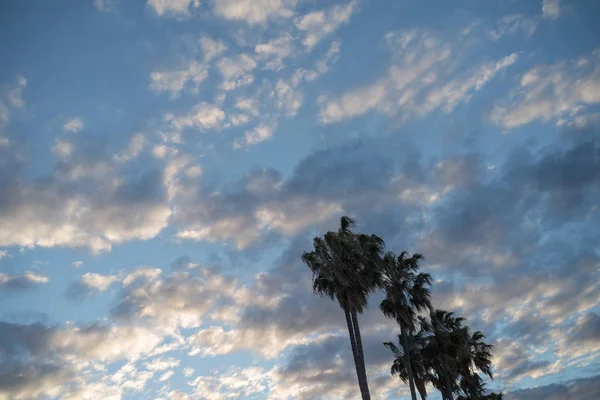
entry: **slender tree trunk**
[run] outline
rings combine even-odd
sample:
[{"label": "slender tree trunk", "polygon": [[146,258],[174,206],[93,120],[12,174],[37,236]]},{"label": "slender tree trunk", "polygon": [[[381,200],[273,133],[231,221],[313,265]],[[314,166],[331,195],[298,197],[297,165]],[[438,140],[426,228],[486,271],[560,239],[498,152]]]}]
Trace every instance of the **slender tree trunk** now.
[{"label": "slender tree trunk", "polygon": [[348,329],[349,333],[352,351],[358,380],[361,396],[363,400],[369,400],[368,393],[364,390],[361,377],[360,360],[358,354],[353,324],[351,319],[351,315],[349,311],[344,309]]},{"label": "slender tree trunk", "polygon": [[358,355],[359,360],[361,365],[361,370],[363,383],[362,387],[364,388],[367,398],[370,399],[370,396],[368,384],[368,380],[366,370],[366,365],[364,359],[364,355],[360,330],[357,314],[354,309],[352,312],[352,318],[357,347]]},{"label": "slender tree trunk", "polygon": [[417,400],[416,392],[414,382],[414,378],[413,374],[411,361],[410,356],[410,349],[408,340],[408,336],[404,327],[401,324],[401,334],[403,343],[404,351],[404,357],[409,379],[409,384],[411,395],[412,400]]},{"label": "slender tree trunk", "polygon": [[447,400],[453,400],[453,389],[451,381],[447,375],[446,378],[446,389],[447,393],[446,396]]}]

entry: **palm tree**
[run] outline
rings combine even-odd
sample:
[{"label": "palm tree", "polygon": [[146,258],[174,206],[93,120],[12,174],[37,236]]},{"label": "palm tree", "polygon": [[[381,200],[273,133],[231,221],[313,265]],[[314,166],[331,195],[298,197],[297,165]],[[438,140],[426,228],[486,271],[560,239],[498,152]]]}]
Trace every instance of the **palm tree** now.
[{"label": "palm tree", "polygon": [[[426,400],[427,394],[426,385],[433,379],[427,370],[422,355],[423,348],[426,346],[426,341],[421,332],[414,334],[411,333],[408,338],[410,356],[411,368],[416,388],[419,393],[422,400]],[[386,342],[383,344],[394,353],[395,358],[392,365],[391,370],[391,375],[398,375],[405,384],[409,384],[409,376],[406,361],[406,357],[404,356],[405,348],[404,348],[402,336],[398,334],[398,346],[391,342]]]},{"label": "palm tree", "polygon": [[313,239],[314,251],[303,253],[302,260],[306,263],[313,273],[313,293],[336,300],[344,311],[345,315],[360,389],[363,400],[370,399],[359,324],[357,314],[362,313],[368,302],[368,296],[379,284],[381,258],[384,250],[384,240],[374,235],[356,234],[350,229],[355,226],[354,220],[345,216],[341,218],[341,224],[338,232],[328,232],[322,237],[317,237]]},{"label": "palm tree", "polygon": [[494,347],[483,342],[484,336],[479,330],[471,335],[468,326],[464,325],[465,318],[455,317],[453,313],[440,310],[436,310],[431,313],[430,322],[421,317],[421,329],[429,334],[426,345],[423,351],[423,357],[426,361],[426,365],[438,378],[438,382],[431,382],[442,394],[444,400],[452,400],[455,392],[463,393],[468,399],[479,399],[484,396],[485,384],[477,372],[478,370],[493,379],[491,351]]},{"label": "palm tree", "polygon": [[381,303],[380,309],[387,317],[395,319],[400,326],[401,332],[401,342],[403,349],[404,365],[406,369],[412,400],[417,400],[415,388],[415,382],[411,357],[409,338],[409,334],[415,330],[417,313],[426,309],[432,309],[430,294],[431,276],[426,273],[417,273],[420,267],[419,263],[423,256],[417,253],[408,258],[408,253],[404,251],[397,257],[391,252],[386,254],[383,260],[383,271],[381,285],[387,295]]}]

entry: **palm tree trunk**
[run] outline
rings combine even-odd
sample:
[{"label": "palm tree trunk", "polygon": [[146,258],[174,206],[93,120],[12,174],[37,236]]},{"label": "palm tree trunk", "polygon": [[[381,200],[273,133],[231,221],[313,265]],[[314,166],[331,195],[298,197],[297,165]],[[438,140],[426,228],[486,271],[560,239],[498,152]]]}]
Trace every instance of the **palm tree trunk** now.
[{"label": "palm tree trunk", "polygon": [[348,329],[349,333],[353,356],[359,385],[361,396],[363,400],[370,400],[368,393],[364,389],[361,377],[362,375],[360,365],[360,359],[359,359],[357,347],[353,324],[351,318],[351,313],[346,309],[344,310]]},{"label": "palm tree trunk", "polygon": [[446,387],[447,392],[446,396],[447,400],[453,400],[453,389],[451,381],[447,375],[446,378]]},{"label": "palm tree trunk", "polygon": [[[352,312],[352,318],[357,347],[358,356],[361,367],[362,378],[363,382],[363,387],[368,400],[370,396],[366,371],[366,367],[364,359],[364,355],[360,330],[357,314],[354,309]],[[363,396],[364,399],[364,393]]]},{"label": "palm tree trunk", "polygon": [[414,379],[410,357],[410,349],[408,341],[408,336],[405,329],[401,323],[401,334],[403,343],[404,351],[404,357],[409,379],[409,384],[411,395],[412,400],[417,400],[416,392],[414,383]]}]

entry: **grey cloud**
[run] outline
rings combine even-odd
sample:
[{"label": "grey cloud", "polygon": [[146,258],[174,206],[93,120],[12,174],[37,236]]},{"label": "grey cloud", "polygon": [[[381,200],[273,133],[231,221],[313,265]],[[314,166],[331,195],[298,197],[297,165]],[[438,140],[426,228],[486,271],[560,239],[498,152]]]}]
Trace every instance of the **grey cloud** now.
[{"label": "grey cloud", "polygon": [[[275,368],[275,374],[282,388],[299,386],[303,389],[298,395],[301,399],[318,398],[349,398],[357,395],[356,378],[352,355],[347,334],[331,336],[292,348],[285,363]],[[389,368],[394,357],[383,345],[384,341],[394,340],[395,336],[391,330],[381,330],[363,334],[363,344],[365,352],[365,360],[367,364],[372,395],[383,398],[385,394],[397,394],[399,389],[403,386],[398,379],[389,375]]]},{"label": "grey cloud", "polygon": [[39,246],[45,247],[64,246],[88,247],[96,251],[109,250],[113,244],[137,238],[146,239],[156,236],[166,225],[171,211],[166,202],[166,193],[161,172],[151,169],[139,175],[128,172],[126,168],[104,160],[89,160],[61,162],[46,176],[33,180],[25,178],[23,161],[13,157],[12,161],[7,161],[8,168],[3,167],[0,176],[0,245]]},{"label": "grey cloud", "polygon": [[177,271],[164,276],[157,270],[138,269],[123,279],[124,286],[119,296],[119,303],[112,311],[112,315],[120,320],[133,322],[147,320],[160,329],[199,327],[202,321],[209,316],[209,312],[218,306],[229,303],[234,292],[239,285],[235,279],[219,274],[209,268],[201,268],[191,271]]},{"label": "grey cloud", "polygon": [[[179,228],[179,237],[200,240],[233,240],[241,250],[275,232],[287,238],[310,230],[325,230],[343,212],[355,215],[370,213],[380,219],[385,219],[384,214],[410,213],[419,208],[418,202],[422,195],[418,190],[424,190],[422,170],[418,163],[410,157],[398,156],[404,149],[400,140],[380,140],[364,140],[354,141],[324,150],[318,150],[300,162],[289,179],[284,180],[279,172],[271,170],[254,170],[246,176],[232,188],[221,188],[217,191],[208,192],[204,190],[194,202],[183,207],[175,214],[175,221]],[[404,190],[408,196],[412,193],[414,198],[403,199],[399,196]],[[395,230],[388,222],[389,230]]]},{"label": "grey cloud", "polygon": [[577,322],[570,335],[570,340],[577,343],[586,342],[600,342],[600,316],[593,312],[589,312],[582,317],[580,321]]},{"label": "grey cloud", "polygon": [[523,389],[510,392],[506,395],[507,400],[587,400],[596,398],[600,390],[600,376],[593,376],[588,378],[573,380],[563,383],[558,383],[527,389]]},{"label": "grey cloud", "polygon": [[162,341],[162,337],[145,328],[132,326],[114,326],[99,324],[80,326],[71,325],[57,326],[49,326],[38,323],[27,325],[0,321],[0,395],[13,399],[28,399],[51,398],[79,392],[91,380],[98,378],[94,373],[93,364],[135,359],[148,354]]},{"label": "grey cloud", "polygon": [[31,289],[35,287],[48,282],[48,278],[43,275],[29,271],[24,272],[19,274],[0,273],[0,290],[5,289],[5,290],[16,291]]}]

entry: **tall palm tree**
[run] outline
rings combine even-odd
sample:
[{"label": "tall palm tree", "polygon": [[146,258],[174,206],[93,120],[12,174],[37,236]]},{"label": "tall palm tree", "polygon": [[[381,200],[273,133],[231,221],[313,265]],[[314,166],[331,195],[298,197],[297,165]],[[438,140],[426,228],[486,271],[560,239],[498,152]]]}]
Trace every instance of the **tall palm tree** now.
[{"label": "tall palm tree", "polygon": [[381,281],[381,287],[385,290],[386,296],[380,306],[381,311],[389,318],[394,318],[400,326],[401,332],[401,341],[403,349],[403,354],[412,400],[417,400],[415,386],[415,382],[411,357],[409,334],[415,330],[417,313],[427,309],[432,309],[430,294],[431,276],[426,273],[417,273],[420,267],[419,263],[423,259],[422,255],[416,253],[409,257],[407,252],[403,251],[398,257],[389,251],[384,257]]},{"label": "tall palm tree", "polygon": [[357,314],[362,313],[368,302],[368,295],[379,286],[381,260],[384,250],[384,240],[374,235],[357,234],[351,230],[355,225],[354,219],[344,216],[341,220],[340,229],[336,232],[328,232],[322,237],[317,237],[313,239],[314,251],[303,253],[302,260],[306,263],[313,273],[313,293],[336,300],[344,311],[346,319],[357,376],[361,393],[363,400],[370,399],[359,324]]}]

